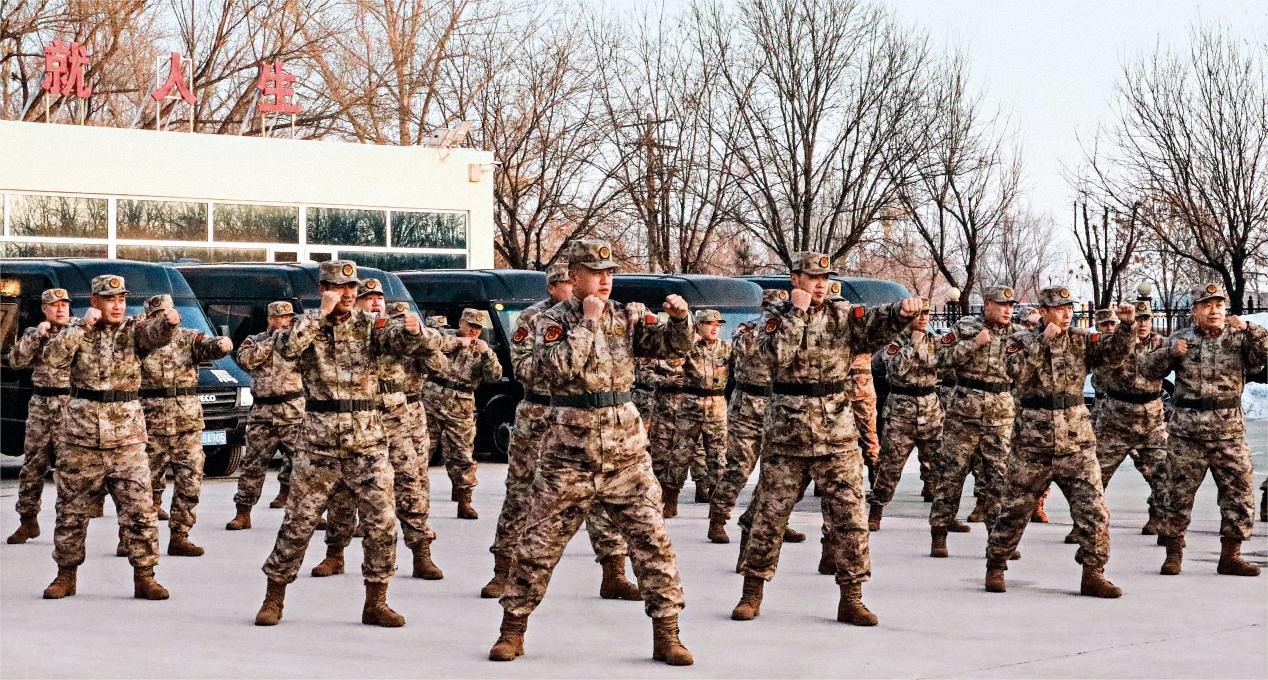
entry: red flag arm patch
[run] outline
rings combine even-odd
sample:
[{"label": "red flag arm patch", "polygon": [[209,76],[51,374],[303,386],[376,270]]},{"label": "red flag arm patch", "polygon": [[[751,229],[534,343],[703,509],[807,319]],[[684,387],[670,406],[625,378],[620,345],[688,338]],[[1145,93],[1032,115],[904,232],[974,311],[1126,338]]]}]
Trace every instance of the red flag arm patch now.
[{"label": "red flag arm patch", "polygon": [[853,315],[855,319],[862,319],[866,313],[866,309],[862,306],[855,306],[853,309]]},{"label": "red flag arm patch", "polygon": [[654,314],[650,312],[647,312],[644,317],[644,323],[648,325],[655,325],[659,322],[659,318]]}]

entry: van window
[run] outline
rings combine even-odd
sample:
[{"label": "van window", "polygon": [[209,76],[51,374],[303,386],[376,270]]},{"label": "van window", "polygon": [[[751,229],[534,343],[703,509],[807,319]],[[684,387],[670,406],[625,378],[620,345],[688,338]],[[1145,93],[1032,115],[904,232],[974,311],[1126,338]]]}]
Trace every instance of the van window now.
[{"label": "van window", "polygon": [[265,303],[282,299],[288,299],[296,297],[290,279],[285,270],[267,271],[245,271],[233,269],[223,269],[188,267],[180,270],[198,296],[220,299],[266,299]]},{"label": "van window", "polygon": [[4,272],[0,277],[0,337],[0,351],[8,352],[17,337],[24,329],[36,325],[44,320],[43,313],[40,307],[40,295],[44,290],[54,287],[52,279],[45,274],[21,272]]},{"label": "van window", "polygon": [[267,305],[246,301],[237,302],[213,302],[205,304],[204,309],[214,328],[227,327],[229,336],[233,339],[235,347],[239,346],[243,340],[251,335],[261,332],[267,327]]}]

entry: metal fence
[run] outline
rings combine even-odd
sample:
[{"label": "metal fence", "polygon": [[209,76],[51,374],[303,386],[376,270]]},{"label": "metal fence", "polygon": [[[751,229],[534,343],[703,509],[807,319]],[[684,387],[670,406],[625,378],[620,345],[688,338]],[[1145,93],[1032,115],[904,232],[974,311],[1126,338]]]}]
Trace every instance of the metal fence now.
[{"label": "metal fence", "polygon": [[[1165,335],[1189,326],[1192,322],[1191,307],[1172,309],[1155,307],[1152,311],[1152,319],[1155,330]],[[958,319],[966,315],[957,308],[943,307],[935,309],[931,316],[930,325],[936,329],[947,329],[953,327]],[[1072,325],[1076,327],[1093,327],[1093,305],[1087,302],[1084,309],[1075,311]],[[982,306],[972,306],[968,315],[981,314]],[[1252,313],[1259,310],[1248,308],[1245,313]]]}]

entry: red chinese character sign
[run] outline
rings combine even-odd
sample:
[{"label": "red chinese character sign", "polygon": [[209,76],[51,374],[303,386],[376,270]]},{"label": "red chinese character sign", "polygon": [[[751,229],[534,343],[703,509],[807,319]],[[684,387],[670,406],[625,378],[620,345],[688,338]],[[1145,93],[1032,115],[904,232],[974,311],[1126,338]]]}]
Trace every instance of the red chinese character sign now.
[{"label": "red chinese character sign", "polygon": [[[166,101],[182,101],[189,106],[189,128],[192,133],[194,126],[194,109],[197,99],[188,84],[193,82],[193,59],[185,60],[180,53],[172,51],[165,68],[161,58],[156,58],[155,80],[157,88],[148,95],[156,102],[155,129],[164,129],[163,109]],[[168,107],[168,121],[170,122],[174,107]]]},{"label": "red chinese character sign", "polygon": [[269,114],[288,116],[293,137],[295,117],[300,111],[300,107],[295,101],[296,94],[294,87],[296,77],[285,70],[285,62],[277,60],[260,64],[260,73],[256,86],[260,93],[257,103],[257,110],[260,116],[262,133],[267,135],[275,126],[275,118],[271,118]]},{"label": "red chinese character sign", "polygon": [[[91,66],[91,60],[84,45],[76,41],[67,44],[60,38],[55,38],[53,42],[44,47],[44,76],[40,86],[48,95],[44,96],[46,122],[50,115],[50,95],[58,95],[68,98],[86,99],[92,96],[92,91],[85,80],[86,73]],[[79,108],[79,122],[83,122],[85,107],[81,104]]]}]

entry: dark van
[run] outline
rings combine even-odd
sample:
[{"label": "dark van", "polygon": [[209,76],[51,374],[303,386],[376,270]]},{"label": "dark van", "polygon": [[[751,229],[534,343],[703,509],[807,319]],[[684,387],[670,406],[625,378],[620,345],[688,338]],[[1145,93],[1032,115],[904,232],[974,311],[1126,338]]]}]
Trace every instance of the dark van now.
[{"label": "dark van", "polygon": [[446,317],[451,325],[455,327],[463,309],[470,307],[488,312],[492,327],[483,329],[481,337],[495,351],[503,370],[503,376],[498,382],[483,385],[476,391],[477,428],[476,451],[491,451],[494,460],[504,463],[514,420],[514,410],[523,395],[523,387],[514,377],[510,357],[510,340],[518,314],[529,306],[547,297],[545,273],[538,271],[502,269],[498,270],[421,270],[396,272],[424,315]]},{"label": "dark van", "polygon": [[664,300],[669,294],[677,294],[684,298],[693,311],[706,308],[719,310],[724,321],[720,336],[727,339],[741,323],[760,316],[761,310],[761,287],[748,281],[731,277],[690,274],[661,274],[631,273],[614,275],[612,298],[623,303],[636,302],[644,303],[652,313],[661,314]]},{"label": "dark van", "polygon": [[[42,290],[57,287],[65,288],[70,295],[73,315],[82,317],[88,306],[91,279],[102,274],[116,274],[125,278],[129,292],[128,315],[140,314],[146,298],[158,294],[170,294],[182,318],[182,325],[209,335],[216,334],[186,281],[179,272],[161,265],[123,260],[91,259],[13,259],[0,259],[0,349],[5,355],[4,367],[0,371],[0,401],[4,405],[1,413],[0,446],[5,455],[22,455],[27,406],[32,390],[30,369],[14,370],[8,367],[7,354],[19,332],[44,320],[39,304]],[[241,458],[244,441],[245,418],[250,405],[250,378],[231,358],[225,357],[199,367],[199,396],[204,408],[205,424],[203,443],[206,454],[205,473],[211,476],[226,476],[235,471]]]},{"label": "dark van", "polygon": [[[840,284],[842,296],[851,303],[871,306],[898,302],[912,295],[905,287],[896,282],[880,279],[852,277],[830,277],[833,282]],[[754,275],[737,277],[755,283],[763,289],[772,289],[791,290],[790,276],[784,275]]]}]

